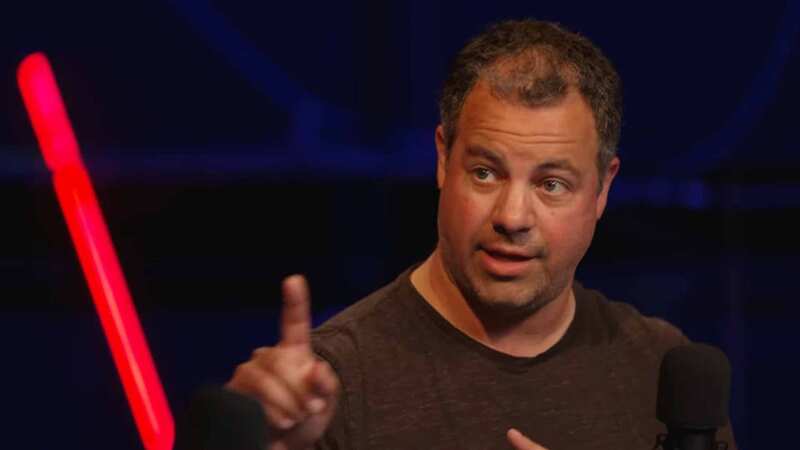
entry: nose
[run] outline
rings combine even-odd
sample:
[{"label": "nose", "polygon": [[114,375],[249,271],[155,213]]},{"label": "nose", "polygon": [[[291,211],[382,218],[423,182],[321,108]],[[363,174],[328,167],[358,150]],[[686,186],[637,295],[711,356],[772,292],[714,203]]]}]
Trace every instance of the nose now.
[{"label": "nose", "polygon": [[497,199],[493,213],[492,222],[494,231],[515,240],[524,237],[530,232],[534,225],[534,215],[530,203],[530,187],[526,184],[518,183],[516,184],[508,184],[502,191]]}]

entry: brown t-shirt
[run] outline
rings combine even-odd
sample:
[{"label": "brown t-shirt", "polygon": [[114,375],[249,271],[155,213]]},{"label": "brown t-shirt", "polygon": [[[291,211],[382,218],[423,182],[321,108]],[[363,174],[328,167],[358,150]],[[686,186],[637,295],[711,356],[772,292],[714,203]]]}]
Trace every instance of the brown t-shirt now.
[{"label": "brown t-shirt", "polygon": [[[346,309],[313,332],[314,350],[332,365],[342,381],[342,393],[335,419],[317,449],[510,450],[505,432],[513,426],[551,450],[630,450],[653,449],[657,434],[666,432],[655,416],[658,369],[662,355],[667,349],[688,341],[679,330],[660,319],[644,317],[628,304],[608,301],[603,295],[575,284],[576,310],[574,319],[563,338],[547,352],[531,358],[511,356],[489,348],[462,333],[437,313],[420,295],[410,282],[411,268],[388,285]],[[729,428],[717,435],[735,448]]]}]

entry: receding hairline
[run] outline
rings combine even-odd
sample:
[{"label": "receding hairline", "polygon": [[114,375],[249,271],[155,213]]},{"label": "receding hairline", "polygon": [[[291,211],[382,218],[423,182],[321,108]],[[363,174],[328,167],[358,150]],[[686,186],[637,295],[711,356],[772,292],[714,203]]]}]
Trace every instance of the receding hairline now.
[{"label": "receding hairline", "polygon": [[[444,144],[449,151],[456,138],[463,105],[479,79],[497,78],[497,82],[492,82],[497,91],[506,90],[510,95],[497,95],[515,103],[530,107],[559,100],[568,87],[577,87],[583,99],[590,107],[595,124],[599,148],[597,166],[600,173],[604,174],[617,153],[622,121],[622,89],[620,77],[611,62],[596,45],[585,36],[567,29],[557,23],[528,18],[502,21],[491,24],[480,34],[469,40],[452,61],[439,97],[439,108]],[[518,88],[522,99],[513,91]]]},{"label": "receding hairline", "polygon": [[[485,92],[495,100],[515,107],[524,108],[530,110],[537,110],[541,108],[545,108],[556,107],[568,101],[571,96],[583,103],[587,112],[591,118],[591,122],[595,143],[599,152],[602,146],[602,140],[597,125],[597,119],[586,97],[582,93],[578,85],[570,83],[566,84],[563,93],[557,96],[549,96],[534,103],[528,101],[513,91],[508,92],[504,92],[500,90],[485,78],[481,77],[474,84],[468,92],[461,107],[458,112],[458,116],[453,121],[454,126],[452,140],[445,149],[449,152],[456,140],[458,130],[460,123],[464,118],[464,112],[468,103],[472,99],[479,87],[485,87]],[[438,124],[444,128],[444,122]]]},{"label": "receding hairline", "polygon": [[[455,117],[441,118],[441,124],[445,130],[448,151],[456,139],[460,119],[463,114],[464,105],[480,83],[484,82],[493,96],[498,99],[516,105],[530,108],[555,105],[563,101],[571,90],[575,90],[590,109],[596,128],[599,122],[587,99],[581,91],[578,69],[560,58],[557,49],[547,44],[536,44],[501,56],[490,63],[475,70],[476,75],[471,85],[454,109]],[[527,98],[523,98],[523,92],[528,93]],[[598,130],[598,142],[602,139]],[[453,129],[447,129],[448,124]]]}]

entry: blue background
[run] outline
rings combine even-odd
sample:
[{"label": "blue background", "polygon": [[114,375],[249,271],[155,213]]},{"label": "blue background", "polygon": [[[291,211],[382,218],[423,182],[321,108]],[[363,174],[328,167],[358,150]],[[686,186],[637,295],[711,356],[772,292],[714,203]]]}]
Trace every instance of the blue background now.
[{"label": "blue background", "polygon": [[585,284],[679,325],[691,338],[716,344],[725,350],[734,366],[731,414],[740,448],[774,448],[791,445],[798,377],[795,279],[798,273],[800,189],[797,106],[800,102],[800,2],[770,0],[739,5],[728,2],[458,2],[454,1],[222,2],[144,0],[139,2],[19,2],[5,6],[0,24],[0,76],[5,115],[0,123],[0,199],[3,205],[0,262],[0,337],[4,345],[3,384],[8,392],[2,414],[7,448],[140,448],[139,441],[15,83],[15,66],[30,51],[45,50],[51,59],[172,407],[178,412],[201,383],[223,383],[254,347],[274,343],[280,278],[289,273],[306,272],[311,282],[317,322],[389,281],[410,264],[422,260],[435,245],[434,128],[437,122],[436,97],[448,62],[465,41],[494,20],[529,16],[557,21],[595,41],[617,65],[625,85],[625,113],[621,146],[622,171],[612,190],[609,208],[578,276]]}]

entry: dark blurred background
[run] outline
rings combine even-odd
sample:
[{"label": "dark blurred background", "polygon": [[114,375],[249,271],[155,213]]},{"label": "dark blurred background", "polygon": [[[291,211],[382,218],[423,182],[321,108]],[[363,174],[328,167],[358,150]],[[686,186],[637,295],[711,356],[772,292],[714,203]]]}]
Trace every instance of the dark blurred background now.
[{"label": "dark blurred background", "polygon": [[46,51],[53,65],[173,410],[178,412],[201,383],[223,383],[254,347],[274,343],[280,279],[298,271],[309,276],[317,322],[389,281],[409,265],[425,258],[435,242],[434,128],[437,122],[436,96],[448,62],[464,42],[494,20],[529,16],[557,21],[597,42],[617,65],[625,84],[626,110],[621,148],[622,168],[594,243],[579,272],[583,283],[677,324],[693,339],[717,344],[728,353],[734,368],[731,414],[741,449],[790,447],[799,371],[792,349],[800,340],[794,278],[798,276],[800,189],[797,106],[800,101],[799,1],[626,3],[601,2],[321,1],[278,2],[147,0],[135,2],[15,2],[4,4],[0,29],[0,73],[5,114],[0,122],[0,185],[2,224],[0,339],[5,343],[2,382],[9,395],[3,409],[3,448],[142,448],[16,86],[15,67],[29,51]]}]

